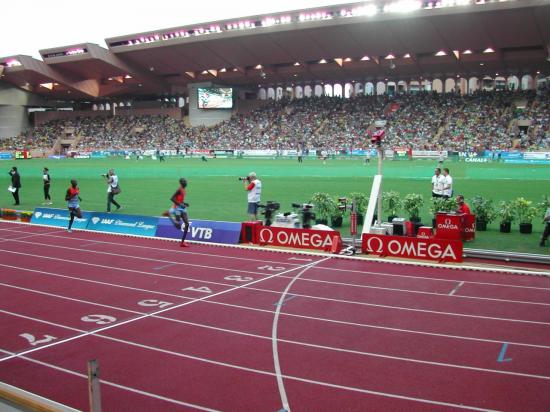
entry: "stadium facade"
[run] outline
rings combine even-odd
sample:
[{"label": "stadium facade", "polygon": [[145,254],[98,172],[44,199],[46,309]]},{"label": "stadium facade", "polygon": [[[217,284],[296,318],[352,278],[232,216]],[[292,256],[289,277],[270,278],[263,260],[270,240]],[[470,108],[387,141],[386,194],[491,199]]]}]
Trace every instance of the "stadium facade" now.
[{"label": "stadium facade", "polygon": [[136,107],[156,109],[164,100],[184,109],[191,125],[211,125],[230,118],[232,109],[204,110],[198,108],[197,88],[212,86],[233,88],[235,101],[233,110],[246,107],[246,100],[278,99],[287,96],[298,98],[323,94],[348,97],[360,94],[378,94],[422,90],[465,93],[494,88],[534,89],[550,72],[550,0],[377,0],[192,25],[105,39],[108,49],[88,43],[40,50],[41,60],[21,55],[0,58],[0,137],[13,136],[29,127],[29,108],[107,109]]}]

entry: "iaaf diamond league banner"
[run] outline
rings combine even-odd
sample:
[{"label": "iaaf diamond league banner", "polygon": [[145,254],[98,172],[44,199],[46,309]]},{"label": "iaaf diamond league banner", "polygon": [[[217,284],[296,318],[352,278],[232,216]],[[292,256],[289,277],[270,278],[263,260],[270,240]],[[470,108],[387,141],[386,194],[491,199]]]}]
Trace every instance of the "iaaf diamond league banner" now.
[{"label": "iaaf diamond league banner", "polygon": [[[60,227],[67,227],[70,219],[68,209],[39,208],[36,208],[31,218],[31,223]],[[89,221],[93,214],[89,212],[82,212],[82,218],[80,219],[75,217],[72,227],[76,229],[86,229]]]},{"label": "iaaf diamond league banner", "polygon": [[154,237],[156,232],[158,218],[145,216],[101,213],[93,213],[89,220],[87,228],[89,230],[102,231],[107,232]]},{"label": "iaaf diamond league banner", "polygon": [[[186,240],[190,240],[226,244],[237,244],[239,243],[242,224],[237,222],[212,221],[206,220],[190,220],[190,226]],[[171,221],[167,218],[158,218],[156,236],[161,237],[175,239],[181,239],[182,235],[182,231],[175,228]]]}]

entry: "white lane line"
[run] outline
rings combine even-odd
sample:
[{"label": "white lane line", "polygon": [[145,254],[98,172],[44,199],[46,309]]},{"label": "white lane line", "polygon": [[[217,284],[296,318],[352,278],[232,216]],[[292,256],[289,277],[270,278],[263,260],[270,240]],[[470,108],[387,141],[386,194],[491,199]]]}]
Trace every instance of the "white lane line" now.
[{"label": "white lane line", "polygon": [[[17,356],[24,355],[38,351],[67,342],[75,340],[97,333],[127,324],[131,323],[179,308],[201,301],[207,300],[237,290],[242,289],[243,287],[261,282],[295,270],[299,270],[308,265],[303,265],[303,266],[286,270],[282,272],[274,274],[268,277],[249,282],[242,285],[232,287],[228,289],[199,298],[153,312],[145,314],[119,322],[94,330],[85,333],[77,336],[60,340],[35,348],[21,352],[14,356],[0,359],[0,362],[5,361]],[[10,285],[6,285],[4,286],[14,287]],[[38,292],[42,294],[46,292]]]},{"label": "white lane line", "polygon": [[280,396],[283,409],[288,412],[292,412],[291,411],[282,376],[279,358],[277,337],[279,317],[283,303],[289,290],[299,277],[309,269],[313,267],[317,264],[330,259],[330,256],[324,259],[304,268],[297,273],[288,284],[281,295],[277,305],[272,325],[272,347],[274,367]]},{"label": "white lane line", "polygon": [[[274,339],[284,343],[288,343],[294,345],[357,355],[359,356],[377,358],[410,363],[471,371],[523,377],[546,380],[550,380],[550,376],[519,372],[492,369],[480,367],[410,358],[379,353],[362,351],[323,345],[306,342],[283,339],[278,339],[277,337],[260,335],[212,326],[161,316],[152,316],[152,318],[165,320],[170,322],[202,328],[232,334],[259,339],[272,341],[272,348]],[[100,329],[88,332],[87,331],[53,322],[47,321],[41,319],[4,310],[0,310],[0,313],[62,328],[81,333],[119,342],[130,345],[134,345],[146,348],[150,350],[164,352],[164,349],[102,334]],[[275,367],[275,371],[274,375],[279,383],[280,378],[282,386],[279,388],[283,405],[288,407],[288,402],[282,381],[283,375],[280,368]],[[172,352],[182,356],[231,367],[244,368],[238,365],[220,362],[211,359],[194,357],[181,352]],[[275,360],[275,352],[276,348],[273,348],[274,352],[274,362],[279,362],[278,353]],[[133,312],[125,309],[118,309],[121,311]],[[13,353],[26,354],[26,352],[15,352]],[[1,362],[6,359],[0,359]]]},{"label": "white lane line", "polygon": [[[460,282],[449,294],[449,296],[453,296],[464,284],[464,282]],[[545,305],[549,305],[550,307],[550,304],[542,304]],[[523,303],[525,303],[524,301]]]},{"label": "white lane line", "polygon": [[[454,283],[464,281],[465,283],[472,284],[490,286],[505,287],[525,289],[530,289],[550,291],[550,287],[538,287],[532,286],[514,285],[502,283],[496,283],[476,281],[456,279],[450,279],[436,278],[424,276],[408,275],[389,273],[385,272],[365,271],[350,269],[346,269],[322,267],[318,267],[316,268],[330,271],[354,273],[365,275],[370,275],[386,277],[390,277],[422,280],[444,282],[448,283],[453,282]],[[442,268],[446,270],[450,268]],[[468,271],[466,268],[462,270]]]},{"label": "white lane line", "polygon": [[[19,241],[16,242],[54,248],[68,250],[72,252],[77,251],[92,254],[111,256],[122,258],[141,260],[153,262],[193,267],[204,269],[221,270],[248,274],[261,275],[265,275],[265,273],[243,270],[245,269],[238,269],[225,267],[209,266],[184,262],[175,261],[151,258],[141,256],[129,255],[118,253],[83,249],[72,247],[35,242]],[[26,255],[46,258],[45,256],[29,254],[28,252]],[[296,266],[288,270],[300,268],[302,266]],[[19,253],[15,251],[5,251],[3,252],[16,253]],[[257,261],[261,263],[263,261]],[[79,263],[85,263],[84,261]]]},{"label": "white lane line", "polygon": [[[293,263],[285,261],[272,261],[264,259],[257,259],[226,255],[221,255],[214,253],[210,254],[206,253],[196,252],[188,250],[167,250],[169,249],[150,246],[136,245],[124,243],[94,240],[82,238],[78,238],[78,240],[83,240],[91,242],[83,246],[99,245],[120,246],[127,247],[131,249],[142,249],[159,251],[164,252],[169,252],[174,255],[191,255],[204,256],[208,258],[219,258],[233,260],[237,260],[278,264],[285,264],[299,266],[301,263]],[[36,234],[61,239],[74,241],[76,239],[70,237],[53,235],[53,233],[63,233],[60,231],[56,232],[48,232]],[[297,259],[299,258],[291,260],[300,261],[305,263],[313,261],[311,259]],[[4,229],[0,228],[0,231],[8,231],[17,233],[21,232],[11,229]],[[266,250],[266,254],[270,254],[274,251]],[[153,238],[153,240],[159,241],[159,238]]]},{"label": "white lane line", "polygon": [[[459,409],[487,412],[498,412],[497,410],[487,409],[464,405],[431,400],[423,398],[414,397],[382,392],[336,384],[288,375],[283,375],[283,378],[295,381],[337,389],[385,397],[435,405],[453,407]],[[98,336],[113,341],[141,348],[151,350],[178,357],[202,362],[258,374],[270,376],[276,376],[273,372],[266,371],[220,362],[167,350],[140,344],[133,342],[127,342],[120,339],[98,335]],[[19,357],[30,362],[68,373],[76,376],[85,377],[82,374],[51,364],[33,359],[26,356]],[[165,400],[171,399],[146,392],[144,392],[108,381],[101,380],[108,385],[138,393],[155,398]],[[7,353],[9,358],[10,352],[0,349],[1,352]]]},{"label": "white lane line", "polygon": [[[331,271],[345,272],[388,277],[392,277],[423,280],[439,282],[460,282],[463,280],[457,279],[445,279],[422,276],[406,275],[372,271],[364,271],[349,269],[344,269],[325,267],[319,267],[316,269],[321,269]],[[275,262],[266,260],[232,257],[221,255],[191,252],[186,251],[184,252],[177,250],[170,250],[170,252],[178,253],[203,255],[209,257],[221,257],[230,259],[234,259],[256,261],[267,263],[288,264],[296,265],[297,264],[286,262]],[[550,291],[550,288],[528,286],[514,285],[498,283],[471,281],[466,280],[465,283],[491,286],[543,290]],[[133,246],[123,243],[100,241],[91,241],[97,243],[133,248]],[[143,246],[136,246],[136,248],[152,249],[162,251],[167,251],[166,249]],[[48,234],[48,233],[41,234],[36,234],[63,239],[67,239],[67,237]],[[447,270],[469,270],[467,269],[453,267],[451,268],[443,268]],[[311,261],[311,259],[291,258],[287,260],[296,260]],[[14,230],[6,229],[0,229],[15,232]],[[52,246],[49,244],[41,244],[45,246]],[[379,262],[389,264],[393,262]],[[319,257],[324,257],[327,255],[319,255]],[[491,271],[484,271],[490,274]],[[505,272],[513,274],[515,272]],[[355,259],[355,261],[364,261]],[[50,232],[52,233],[60,233],[58,232]],[[292,253],[285,251],[285,253]]]},{"label": "white lane line", "polygon": [[[532,275],[550,277],[550,271],[536,272],[538,271],[516,269],[512,268],[502,268],[478,266],[471,264],[452,265],[415,260],[397,259],[388,260],[385,258],[349,256],[337,255],[338,259],[356,262],[362,262],[368,264],[373,262],[388,265],[412,266],[416,269],[425,267],[445,270],[472,271],[487,273],[498,273],[512,275]],[[268,252],[295,255],[297,254],[307,256],[322,258],[326,257],[326,253],[307,251],[303,250],[299,251],[274,249],[266,249],[266,247],[245,245],[232,245],[210,242],[190,241],[202,246],[230,249],[249,250],[253,250],[262,253]],[[114,237],[121,237],[172,242],[176,242],[176,239],[172,239],[126,234],[115,234],[111,232],[95,231],[88,231],[84,229],[77,229],[75,231],[88,232],[94,235],[108,235]],[[10,222],[11,224],[29,226],[31,224],[18,222]],[[51,227],[46,225],[34,224],[35,227]],[[11,230],[9,229],[0,229],[1,230]],[[281,264],[284,262],[276,262]]]},{"label": "white lane line", "polygon": [[[102,378],[100,384],[109,386],[148,397],[164,401],[178,405],[188,407],[199,410],[211,412],[218,412],[218,410],[213,409],[190,403],[177,400],[137,389],[106,380]],[[89,376],[59,366],[33,359],[22,355],[21,358],[32,363],[36,364],[87,380]],[[0,349],[4,354],[12,355],[14,353]]]},{"label": "white lane line", "polygon": [[[501,299],[497,298],[484,297],[467,295],[456,295],[445,293],[439,293],[405,289],[366,285],[361,285],[346,283],[321,280],[306,278],[299,278],[300,281],[315,283],[319,283],[357,288],[380,290],[402,293],[407,293],[445,297],[453,296],[454,299],[471,300],[476,300],[505,303],[510,304],[521,304],[542,306],[546,306],[550,307],[550,303]],[[115,266],[108,266],[74,260],[67,262],[66,259],[34,254],[5,250],[4,253],[16,254],[25,256],[58,261],[83,265],[93,266],[124,271],[128,271],[136,273],[162,276],[170,278],[193,281],[199,281],[210,284],[226,286],[231,284],[200,279],[148,272],[122,268]],[[158,270],[176,265],[179,263],[170,263],[155,267],[152,270]],[[262,276],[268,276],[266,273],[245,271],[243,269],[242,273],[252,274]],[[227,269],[216,267],[216,270],[225,270]],[[284,278],[292,279],[292,277],[286,276],[280,276]],[[231,269],[227,270],[235,271]]]},{"label": "white lane line", "polygon": [[[439,337],[451,339],[501,344],[503,339],[498,340],[446,334],[399,328],[363,323],[350,322],[333,319],[324,318],[288,313],[281,313],[281,315],[296,318],[324,322],[339,324],[350,326],[384,330],[395,332],[415,334]],[[106,282],[92,280],[88,279],[31,269],[14,267],[14,266],[0,264],[0,266],[3,266],[46,275],[74,280],[111,287],[131,290],[145,293],[155,295],[167,296],[185,300],[189,300],[193,299],[170,293],[150,290]],[[253,311],[274,314],[274,311],[251,307],[212,301],[203,301],[205,303],[234,308],[246,311]],[[510,345],[521,346],[545,349],[550,349],[550,346],[525,343],[508,340]],[[182,322],[181,320],[159,316],[153,316],[157,318]],[[97,304],[93,302],[85,301],[86,303]],[[184,322],[195,325],[201,325],[188,322]]]},{"label": "white lane line", "polygon": [[[545,325],[550,325],[550,322],[546,322],[520,319],[496,317],[462,313],[436,311],[432,310],[389,305],[377,304],[361,301],[353,301],[295,293],[294,294],[299,297],[304,297],[309,299],[337,303],[351,304],[364,306],[424,313],[479,319],[504,321]],[[225,287],[234,285],[231,284],[167,275],[156,273],[103,265],[94,264],[82,262],[78,262],[79,264],[105,268],[107,269],[130,272],[136,274],[141,274],[149,276],[159,276],[173,279],[197,281],[208,284],[212,284]],[[255,284],[256,281],[240,285],[241,289],[270,293],[279,294],[281,291],[251,287],[249,285]],[[45,259],[62,260],[57,258],[50,258],[52,257],[9,251],[12,253],[28,256],[37,256]],[[281,275],[299,269],[295,267],[279,273],[275,275]],[[257,281],[270,279],[275,276],[268,276],[264,274],[259,274],[266,277]],[[449,296],[444,294],[440,296]]]}]

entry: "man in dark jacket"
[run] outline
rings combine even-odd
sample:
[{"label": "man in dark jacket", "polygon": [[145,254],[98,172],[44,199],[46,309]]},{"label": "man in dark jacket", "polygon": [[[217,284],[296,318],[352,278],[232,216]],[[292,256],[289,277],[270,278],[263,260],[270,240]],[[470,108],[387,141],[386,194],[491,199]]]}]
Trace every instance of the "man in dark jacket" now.
[{"label": "man in dark jacket", "polygon": [[21,187],[20,176],[17,170],[17,167],[13,166],[9,173],[11,176],[11,191],[15,201],[15,206],[19,205],[20,204],[19,195],[19,190]]}]

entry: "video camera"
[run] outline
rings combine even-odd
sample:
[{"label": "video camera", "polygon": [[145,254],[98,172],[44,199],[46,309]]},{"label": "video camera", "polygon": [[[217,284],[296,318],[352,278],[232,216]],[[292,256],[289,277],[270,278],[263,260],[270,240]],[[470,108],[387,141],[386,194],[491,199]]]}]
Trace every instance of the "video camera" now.
[{"label": "video camera", "polygon": [[265,205],[263,205],[259,204],[258,207],[264,209],[262,213],[263,216],[265,216],[265,225],[267,226],[271,226],[273,215],[274,212],[280,209],[280,204],[276,202],[272,201],[267,201]]},{"label": "video camera", "polygon": [[250,177],[238,177],[238,181],[250,181]]},{"label": "video camera", "polygon": [[311,204],[304,204],[292,203],[291,206],[295,209],[300,209],[301,214],[302,218],[302,227],[305,229],[310,229],[312,225],[311,226],[311,221],[315,219],[316,217],[312,210],[313,210],[314,206]]}]

